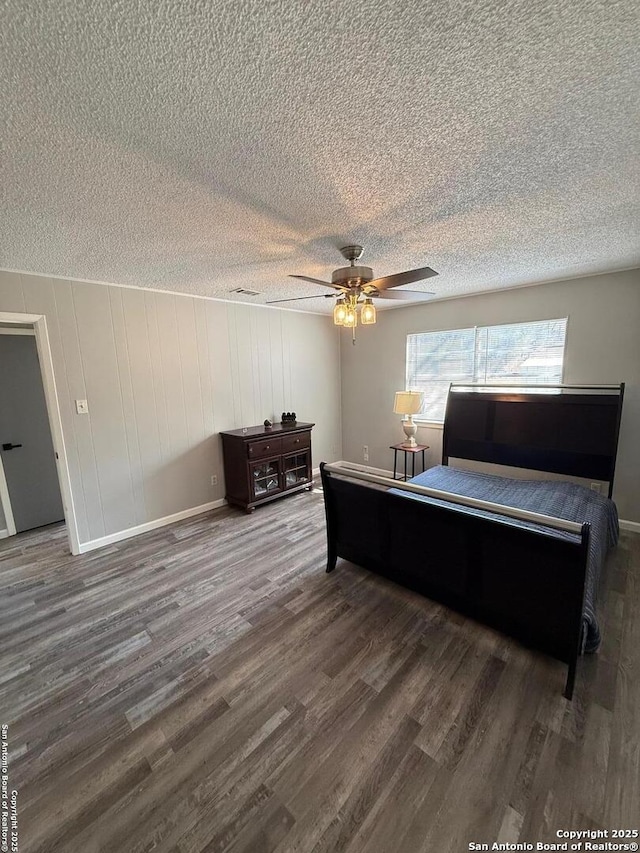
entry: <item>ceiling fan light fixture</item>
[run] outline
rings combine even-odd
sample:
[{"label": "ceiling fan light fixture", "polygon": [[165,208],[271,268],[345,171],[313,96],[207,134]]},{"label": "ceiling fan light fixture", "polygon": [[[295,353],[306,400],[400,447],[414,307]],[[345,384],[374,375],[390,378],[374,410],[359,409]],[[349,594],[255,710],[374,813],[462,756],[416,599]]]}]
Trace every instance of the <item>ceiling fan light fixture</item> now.
[{"label": "ceiling fan light fixture", "polygon": [[363,325],[374,324],[376,323],[376,309],[371,298],[366,296],[361,308],[361,321]]},{"label": "ceiling fan light fixture", "polygon": [[346,302],[344,298],[339,298],[335,304],[333,313],[334,325],[341,326],[345,325],[345,321],[347,310]]},{"label": "ceiling fan light fixture", "polygon": [[[292,275],[291,277],[329,288],[334,291],[332,295],[326,294],[326,298],[338,297],[333,312],[334,325],[350,328],[352,332],[352,343],[355,343],[359,313],[362,325],[374,325],[377,320],[377,312],[372,298],[404,299],[408,301],[421,301],[436,294],[424,291],[395,291],[391,288],[395,288],[438,275],[430,266],[374,278],[373,268],[357,264],[363,254],[363,246],[353,244],[341,248],[340,252],[350,265],[333,271],[330,282],[303,275]],[[315,295],[296,297],[292,299],[318,299]],[[286,302],[290,299],[281,299],[268,302]]]}]

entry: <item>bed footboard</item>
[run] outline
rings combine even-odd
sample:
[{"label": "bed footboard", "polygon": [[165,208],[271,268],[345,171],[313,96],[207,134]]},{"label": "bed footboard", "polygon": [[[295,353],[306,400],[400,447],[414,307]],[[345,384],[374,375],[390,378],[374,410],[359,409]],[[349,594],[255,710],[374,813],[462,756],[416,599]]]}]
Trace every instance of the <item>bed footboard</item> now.
[{"label": "bed footboard", "polygon": [[580,652],[589,534],[589,524],[577,525],[578,534],[522,527],[516,519],[480,516],[457,496],[458,505],[442,506],[402,494],[393,494],[382,483],[386,478],[373,477],[374,484],[350,480],[349,473],[321,463],[327,528],[327,572],[334,570],[338,556],[384,576],[508,634],[570,665],[564,695],[568,700],[572,698],[578,656]]}]

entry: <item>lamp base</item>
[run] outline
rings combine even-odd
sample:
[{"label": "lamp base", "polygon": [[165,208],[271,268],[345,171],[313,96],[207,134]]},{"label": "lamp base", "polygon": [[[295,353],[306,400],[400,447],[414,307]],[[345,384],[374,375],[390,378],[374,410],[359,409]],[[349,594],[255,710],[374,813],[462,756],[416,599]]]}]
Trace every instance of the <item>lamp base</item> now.
[{"label": "lamp base", "polygon": [[415,437],[417,430],[417,425],[413,421],[410,415],[408,420],[403,421],[403,429],[407,439],[406,441],[402,443],[404,447],[412,448],[418,446]]}]

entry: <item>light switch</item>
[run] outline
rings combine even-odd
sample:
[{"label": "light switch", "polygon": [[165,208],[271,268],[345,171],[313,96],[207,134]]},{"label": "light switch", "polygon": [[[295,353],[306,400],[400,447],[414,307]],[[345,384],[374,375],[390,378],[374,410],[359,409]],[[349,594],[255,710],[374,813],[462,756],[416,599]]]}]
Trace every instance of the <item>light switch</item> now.
[{"label": "light switch", "polygon": [[88,409],[88,400],[76,400],[75,402],[76,406],[76,410],[78,414],[88,414],[89,410]]}]

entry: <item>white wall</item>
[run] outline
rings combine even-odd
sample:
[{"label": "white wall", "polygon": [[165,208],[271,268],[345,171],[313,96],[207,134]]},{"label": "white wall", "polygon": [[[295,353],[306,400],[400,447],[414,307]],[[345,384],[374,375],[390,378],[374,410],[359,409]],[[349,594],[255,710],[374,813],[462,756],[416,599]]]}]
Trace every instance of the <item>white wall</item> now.
[{"label": "white wall", "polygon": [[[352,346],[346,333],[342,339],[343,454],[346,460],[362,462],[362,445],[369,445],[370,465],[389,470],[393,463],[390,445],[404,440],[399,416],[392,413],[394,392],[404,388],[406,339],[408,333],[562,317],[569,317],[567,337],[564,382],[598,384],[627,382],[614,492],[621,518],[640,522],[640,269],[431,303],[378,313],[379,321],[375,326],[359,329],[356,347]],[[430,445],[429,464],[438,464],[441,459],[441,429],[420,427],[417,438],[420,443]]]},{"label": "white wall", "polygon": [[[341,457],[340,400],[340,353],[337,333],[328,317],[131,289],[0,271],[0,311],[45,314],[47,318],[81,544],[222,498],[224,494],[220,431],[259,424],[266,418],[279,420],[281,411],[296,411],[300,420],[317,423],[312,435],[314,465]],[[74,400],[88,399],[89,415],[76,415]],[[218,474],[218,487],[210,487],[211,474]]]},{"label": "white wall", "polygon": [[[362,461],[362,444],[370,445],[370,464],[388,470],[393,462],[389,445],[403,439],[399,418],[392,413],[393,392],[404,387],[406,336],[409,332],[569,316],[565,381],[575,383],[627,382],[614,496],[623,519],[640,520],[640,270],[636,270],[379,312],[378,325],[359,329],[355,348],[343,331],[341,360],[334,327],[326,317],[42,277],[0,272],[0,310],[47,315],[81,541],[86,542],[224,497],[219,431],[258,423],[293,409],[301,419],[317,422],[313,434],[314,465],[339,458]],[[441,455],[441,430],[420,428],[417,439],[430,445],[429,462],[436,465]],[[75,415],[74,399],[89,399],[90,416]],[[219,474],[219,486],[209,486],[212,473]],[[342,375],[342,446],[340,403]]]}]

